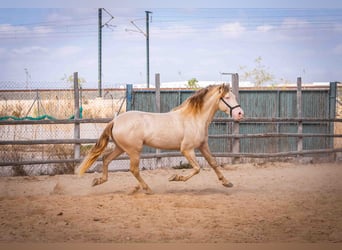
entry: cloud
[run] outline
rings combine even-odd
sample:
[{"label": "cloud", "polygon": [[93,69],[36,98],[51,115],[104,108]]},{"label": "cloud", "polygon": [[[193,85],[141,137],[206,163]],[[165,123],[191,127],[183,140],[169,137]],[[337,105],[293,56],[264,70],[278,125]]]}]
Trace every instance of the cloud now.
[{"label": "cloud", "polygon": [[246,30],[247,29],[238,22],[233,22],[231,23],[227,23],[222,25],[217,28],[217,31],[221,33],[225,36],[229,38],[239,38]]},{"label": "cloud", "polygon": [[29,34],[29,30],[30,31],[27,27],[23,26],[15,26],[8,24],[0,24],[0,33],[2,38],[8,38],[6,37],[11,36],[13,37],[19,34]]},{"label": "cloud", "polygon": [[52,33],[54,30],[46,26],[35,26],[31,27],[18,25],[2,24],[0,24],[0,33],[1,37],[5,39],[8,38],[22,38],[31,37],[35,35],[41,35],[45,34]]},{"label": "cloud", "polygon": [[49,13],[47,17],[47,21],[50,22],[69,22],[73,20],[82,19],[86,18],[84,17],[90,18],[94,18],[92,19],[97,20],[97,9],[91,8],[69,8],[65,9],[61,8],[62,9],[54,9],[54,11]]},{"label": "cloud", "polygon": [[82,51],[82,48],[77,46],[64,46],[59,48],[54,51],[54,55],[60,57],[66,57],[75,55]]},{"label": "cloud", "polygon": [[257,26],[256,30],[259,32],[264,32],[264,33],[275,29],[275,27],[271,25],[260,25],[262,26]]},{"label": "cloud", "polygon": [[164,28],[158,27],[154,27],[150,34],[154,37],[162,39],[174,39],[185,38],[189,36],[193,37],[197,34],[198,30],[197,30],[191,26],[187,25],[169,25],[171,26],[163,27]]},{"label": "cloud", "polygon": [[294,29],[305,29],[310,27],[310,23],[307,21],[296,18],[285,18],[282,23],[280,28],[285,29],[293,30]]},{"label": "cloud", "polygon": [[25,47],[14,49],[12,49],[12,51],[14,54],[25,55],[31,54],[44,53],[48,52],[48,49],[43,47],[37,46],[31,46],[29,47]]},{"label": "cloud", "polygon": [[37,26],[32,28],[32,32],[35,34],[46,34],[54,32],[52,31],[54,30],[50,28],[45,26]]}]

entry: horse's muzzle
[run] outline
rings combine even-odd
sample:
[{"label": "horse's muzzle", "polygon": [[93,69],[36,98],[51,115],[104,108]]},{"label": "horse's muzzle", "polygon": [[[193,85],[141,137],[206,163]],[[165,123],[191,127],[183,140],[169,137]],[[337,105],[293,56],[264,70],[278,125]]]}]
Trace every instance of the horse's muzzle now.
[{"label": "horse's muzzle", "polygon": [[231,113],[232,118],[236,121],[241,121],[244,117],[244,112],[241,107],[239,107],[235,108],[233,111],[232,109],[232,115]]}]

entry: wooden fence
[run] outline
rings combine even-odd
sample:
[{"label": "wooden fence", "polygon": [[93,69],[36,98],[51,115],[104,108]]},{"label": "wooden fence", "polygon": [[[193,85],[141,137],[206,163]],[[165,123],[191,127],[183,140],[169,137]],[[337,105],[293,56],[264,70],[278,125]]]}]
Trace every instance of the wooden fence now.
[{"label": "wooden fence", "polygon": [[[341,123],[342,119],[332,118],[306,118],[301,116],[300,111],[297,118],[271,118],[267,117],[263,118],[252,118],[248,117],[239,123],[235,122],[230,118],[217,117],[212,122],[229,123],[233,125],[232,133],[209,134],[209,138],[227,138],[233,140],[233,145],[230,152],[213,152],[214,156],[219,157],[250,157],[254,158],[267,157],[280,157],[299,156],[315,154],[322,154],[342,152],[342,148],[335,148],[331,144],[329,148],[307,150],[303,150],[303,139],[310,137],[341,138],[342,134],[337,134],[330,131],[329,133],[303,133],[303,123],[308,122],[320,122],[328,124],[333,127],[335,123]],[[74,157],[70,159],[31,160],[33,159],[13,161],[1,161],[0,166],[18,166],[44,164],[75,163],[79,163],[82,159],[80,153],[80,148],[81,144],[94,144],[98,139],[80,138],[80,124],[91,123],[107,123],[111,120],[110,118],[96,119],[79,119],[79,99],[77,79],[77,72],[74,76],[75,106],[75,118],[71,120],[42,120],[38,121],[24,120],[17,121],[11,120],[4,120],[0,121],[0,126],[32,125],[53,124],[74,124],[74,138],[68,139],[27,140],[0,140],[0,146],[7,145],[24,145],[28,146],[32,145],[61,144],[69,144],[74,145]],[[280,137],[295,138],[297,141],[297,147],[295,151],[263,153],[246,153],[240,152],[240,140],[248,138],[282,138]],[[272,133],[263,133],[243,134],[239,132],[238,126],[242,124],[255,123],[282,124],[290,123],[298,125],[296,133],[286,133],[282,132]],[[182,156],[179,152],[163,152],[159,150],[155,152],[143,153],[141,158],[145,159],[154,158]],[[336,105],[336,83],[335,86],[335,94],[330,97],[330,105]],[[301,100],[301,82],[299,78],[298,83],[297,97]],[[132,87],[127,87],[128,105],[129,103]],[[301,110],[301,101],[296,102],[298,110]],[[233,80],[233,90],[237,92],[237,88]],[[157,95],[156,100],[160,101],[157,88]],[[128,159],[127,156],[123,156],[118,159]],[[235,92],[236,96],[239,93]]]},{"label": "wooden fence", "polygon": [[[240,103],[248,115],[257,115],[253,118],[248,118],[238,123],[226,118],[224,113],[218,111],[209,129],[209,144],[215,156],[240,157],[273,157],[323,153],[341,151],[333,147],[334,138],[342,137],[334,132],[334,125],[340,122],[336,117],[336,105],[337,83],[333,82],[327,87],[314,88],[302,87],[301,78],[297,78],[297,89],[289,88],[274,89],[270,88],[266,89],[238,90],[238,74],[232,74],[232,91],[239,98],[240,93]],[[132,86],[127,87],[127,110],[140,110],[150,112],[166,112],[177,106],[193,93],[193,90],[162,90],[158,88],[159,75],[156,75],[156,89],[149,89],[133,90]],[[146,146],[143,152],[152,156],[160,155],[160,152]],[[177,156],[176,152],[163,152],[167,156]]]},{"label": "wooden fence", "polygon": [[[217,152],[212,153],[217,157],[250,157],[254,158],[275,157],[280,157],[299,156],[322,153],[329,153],[342,152],[342,148],[317,149],[315,150],[304,150],[300,148],[302,144],[301,140],[306,137],[324,137],[341,138],[342,134],[332,134],[300,133],[267,133],[265,134],[223,134],[209,135],[209,138],[230,138],[238,141],[242,138],[264,138],[293,137],[298,139],[297,151],[271,153],[253,153],[227,152],[223,153]],[[72,144],[76,146],[83,144],[92,144],[96,143],[97,139],[77,138],[71,139],[61,139],[39,140],[10,140],[0,141],[0,145],[25,145],[58,144]],[[104,119],[92,119],[58,120],[26,121],[1,121],[0,125],[30,125],[53,124],[74,124],[75,127],[82,123],[108,123],[111,119],[106,118]],[[30,165],[60,163],[78,163],[82,160],[79,156],[72,159],[40,160],[13,161],[9,162],[0,162],[0,166],[7,166]],[[297,123],[317,121],[317,119],[293,118],[247,118],[242,122],[247,123],[254,123],[258,122],[267,123]],[[179,152],[175,151],[173,152],[166,152],[148,153],[142,154],[142,159],[181,156]],[[320,122],[342,122],[342,119],[319,119]],[[214,121],[223,122],[233,122],[233,120],[228,118],[214,119]],[[126,157],[121,157],[118,159],[129,159]]]}]

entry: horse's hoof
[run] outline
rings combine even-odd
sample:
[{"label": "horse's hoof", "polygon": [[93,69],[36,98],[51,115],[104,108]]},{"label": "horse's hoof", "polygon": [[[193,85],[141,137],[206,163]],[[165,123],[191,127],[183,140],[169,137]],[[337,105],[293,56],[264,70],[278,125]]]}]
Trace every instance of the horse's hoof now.
[{"label": "horse's hoof", "polygon": [[223,186],[230,188],[234,186],[233,185],[230,181],[229,183],[223,183]]},{"label": "horse's hoof", "polygon": [[145,193],[147,195],[153,195],[154,194],[152,190],[150,189],[148,190],[146,190]]},{"label": "horse's hoof", "polygon": [[178,177],[178,175],[176,174],[174,174],[167,179],[170,181],[177,181]]},{"label": "horse's hoof", "polygon": [[133,195],[137,193],[140,189],[140,185],[138,185],[132,189],[128,194],[129,195]]},{"label": "horse's hoof", "polygon": [[106,179],[98,178],[94,178],[92,182],[92,186],[94,186],[102,184],[107,181]]},{"label": "horse's hoof", "polygon": [[94,178],[96,179],[93,179],[92,184],[92,186],[95,186],[100,184],[100,182],[98,178]]}]

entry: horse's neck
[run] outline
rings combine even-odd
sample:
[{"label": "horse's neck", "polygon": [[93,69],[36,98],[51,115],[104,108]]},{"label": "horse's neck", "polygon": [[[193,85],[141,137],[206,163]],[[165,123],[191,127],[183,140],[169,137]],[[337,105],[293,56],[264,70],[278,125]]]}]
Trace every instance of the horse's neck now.
[{"label": "horse's neck", "polygon": [[204,104],[202,108],[202,111],[194,116],[196,120],[200,120],[201,122],[201,124],[205,124],[205,126],[206,130],[213,119],[215,114],[216,113],[218,108],[216,104],[215,103],[214,104],[215,100],[210,100]]}]

